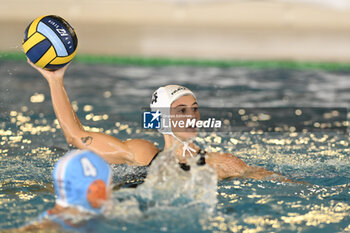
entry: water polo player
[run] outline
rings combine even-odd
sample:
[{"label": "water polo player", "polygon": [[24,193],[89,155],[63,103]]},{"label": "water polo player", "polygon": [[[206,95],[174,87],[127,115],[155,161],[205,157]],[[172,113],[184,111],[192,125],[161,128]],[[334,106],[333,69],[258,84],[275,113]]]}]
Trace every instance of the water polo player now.
[{"label": "water polo player", "polygon": [[[101,213],[111,192],[111,171],[108,163],[104,161],[101,157],[90,151],[86,150],[74,150],[69,152],[56,163],[53,173],[53,179],[56,197],[56,202],[53,208],[45,212],[35,221],[21,228],[20,230],[29,231],[35,231],[50,228],[69,230],[74,230],[78,228],[92,231],[93,227],[93,222],[90,218]],[[84,221],[77,221],[80,219],[84,219]],[[90,219],[90,221],[85,220]]]},{"label": "water polo player", "polygon": [[[36,66],[28,60],[31,65],[42,74],[49,84],[51,92],[51,97],[55,113],[66,138],[67,142],[75,146],[80,149],[87,149],[92,151],[104,158],[108,162],[112,164],[120,164],[125,163],[131,165],[137,165],[142,166],[149,165],[158,154],[159,150],[154,144],[146,140],[140,139],[135,139],[123,141],[109,135],[101,133],[85,131],[74,111],[71,105],[63,84],[63,79],[67,66],[55,71],[51,71],[45,70]],[[269,177],[275,173],[268,171],[263,168],[249,166],[235,156],[227,153],[207,152],[201,150],[192,143],[187,141],[197,135],[192,129],[188,129],[187,132],[162,132],[165,140],[165,150],[177,145],[176,155],[181,165],[186,170],[190,169],[186,163],[186,158],[198,155],[201,164],[207,163],[211,167],[215,168],[219,179],[238,177],[260,179]],[[154,110],[161,108],[170,109],[186,108],[186,114],[194,118],[199,118],[198,105],[195,96],[189,89],[176,85],[170,85],[168,86],[159,88],[153,95],[153,99],[150,107]],[[286,180],[282,177],[278,175],[279,179]]]}]

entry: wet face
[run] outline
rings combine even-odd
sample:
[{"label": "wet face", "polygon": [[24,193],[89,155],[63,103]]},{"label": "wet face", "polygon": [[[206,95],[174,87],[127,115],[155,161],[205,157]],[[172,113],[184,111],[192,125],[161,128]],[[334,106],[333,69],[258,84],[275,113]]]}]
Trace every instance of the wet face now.
[{"label": "wet face", "polygon": [[172,126],[172,130],[175,135],[182,140],[189,140],[197,135],[197,128],[189,126],[186,127],[186,122],[194,120],[196,121],[200,119],[200,114],[198,108],[198,104],[195,98],[191,95],[186,95],[181,97],[172,103],[170,112],[171,116]]}]

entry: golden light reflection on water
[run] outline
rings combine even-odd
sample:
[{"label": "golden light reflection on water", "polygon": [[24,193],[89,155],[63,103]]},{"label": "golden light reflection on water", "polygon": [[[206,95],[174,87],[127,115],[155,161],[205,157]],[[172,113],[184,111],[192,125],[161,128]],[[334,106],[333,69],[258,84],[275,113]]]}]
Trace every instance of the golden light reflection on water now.
[{"label": "golden light reflection on water", "polygon": [[[312,199],[325,200],[335,197],[348,188],[347,186],[339,186],[335,188],[312,186],[305,191],[295,194],[300,200],[290,201],[276,199],[274,195],[256,193],[259,189],[264,189],[263,185],[247,181],[235,180],[229,185],[220,186],[221,191],[217,194],[227,202],[218,204],[225,208],[229,205],[234,207],[246,198],[258,206],[268,205],[272,208],[281,210],[281,216],[264,215],[260,216],[251,213],[239,220],[225,216],[214,216],[209,223],[203,223],[203,228],[217,232],[271,232],[281,228],[293,230],[301,229],[305,226],[318,226],[324,224],[339,223],[350,214],[350,207],[346,202],[330,200],[323,204],[308,202]],[[276,166],[283,165],[303,166],[314,168],[316,160],[310,159],[310,157],[321,158],[328,158],[327,162],[336,164],[341,163],[349,164],[349,159],[345,153],[350,153],[350,148],[346,148],[349,144],[346,139],[339,140],[326,134],[322,135],[311,133],[290,132],[287,137],[272,134],[268,135],[256,135],[262,132],[252,132],[243,134],[237,134],[228,138],[212,133],[195,140],[200,144],[205,145],[209,151],[230,152],[246,161],[268,161]],[[43,133],[55,133],[60,127],[57,120],[51,122],[44,118],[40,118],[35,122],[25,112],[29,109],[22,107],[23,112],[12,111],[8,114],[12,123],[19,127],[15,129],[0,129],[1,145],[30,145],[32,141],[32,135],[39,135]],[[116,121],[115,128],[106,130],[102,128],[85,126],[86,130],[94,132],[104,132],[108,134],[125,133],[129,135],[142,132],[136,127]],[[8,193],[0,195],[0,205],[12,202],[17,198],[24,201],[29,201],[35,198],[38,194],[34,192],[17,191],[12,194],[16,198],[10,198]],[[29,156],[36,155],[41,158],[50,158],[55,152],[46,146],[34,147],[24,155]],[[90,121],[101,121],[109,119],[108,115],[95,115],[90,107],[84,107]],[[250,192],[243,196],[233,193],[226,192],[221,190],[243,190],[248,187]],[[23,187],[42,185],[28,180],[28,183],[21,183]],[[0,148],[0,156],[6,156],[9,152],[9,148]],[[260,139],[255,142],[249,135],[254,135]],[[262,121],[267,116],[260,116]],[[243,117],[245,112],[240,110]],[[305,150],[300,152],[295,150]]]},{"label": "golden light reflection on water", "polygon": [[[41,192],[49,193],[53,193],[53,187],[51,183],[45,184],[42,182],[34,180],[24,180],[10,179],[8,180],[4,180],[0,182],[1,193],[0,198],[0,206],[5,207],[11,204],[16,202],[16,198],[24,201],[29,201],[38,196]],[[45,199],[44,202],[48,202],[50,200]]]},{"label": "golden light reflection on water", "polygon": [[84,105],[83,110],[85,112],[89,112],[93,110],[93,106],[91,105]]},{"label": "golden light reflection on water", "polygon": [[[27,134],[34,135],[39,135],[43,133],[54,133],[61,128],[57,119],[55,119],[51,122],[44,118],[43,114],[39,115],[39,119],[32,120],[31,117],[26,115],[27,110],[28,112],[28,107],[22,105],[23,112],[13,111],[15,110],[9,112],[10,122],[16,125],[18,127],[14,131],[7,129],[0,129],[0,145],[4,145],[6,144],[14,146],[20,146],[23,150],[23,145],[28,145],[32,143],[31,137]],[[140,134],[141,130],[132,126],[118,122],[115,123],[116,128],[104,130],[103,128],[87,126],[84,126],[84,129],[91,132],[104,132],[108,134],[116,134],[124,132],[129,136],[135,132]],[[85,118],[92,121],[104,121],[109,119],[108,114],[98,115],[90,112]],[[84,112],[93,111],[93,106],[89,105],[84,105]],[[6,156],[9,150],[0,148],[1,156]],[[40,149],[36,148],[32,149],[32,153],[36,153],[44,148]],[[71,105],[75,105],[75,108],[78,109],[78,103],[74,100]],[[36,93],[35,96],[39,96]]]},{"label": "golden light reflection on water", "polygon": [[45,95],[40,93],[33,93],[35,94],[30,97],[30,102],[35,103],[40,103],[44,102],[45,98]]},{"label": "golden light reflection on water", "polygon": [[[283,213],[279,216],[274,216],[268,215],[256,216],[252,212],[245,217],[237,216],[232,217],[228,216],[212,218],[203,228],[215,232],[273,232],[282,229],[294,231],[300,231],[305,230],[305,226],[312,226],[318,228],[322,227],[328,224],[336,224],[344,221],[350,214],[350,209],[348,203],[341,201],[331,200],[345,192],[349,195],[348,186],[347,184],[330,187],[323,187],[316,185],[311,186],[299,192],[293,193],[297,197],[295,201],[288,201],[276,199],[275,195],[267,194],[247,194],[246,197],[253,200],[256,205],[268,205]],[[284,166],[289,165],[296,167],[308,167],[307,172],[314,172],[315,166],[320,159],[325,158],[327,165],[342,166],[348,166],[350,162],[348,143],[347,139],[338,139],[347,136],[343,135],[338,136],[334,135],[310,133],[306,133],[291,132],[288,137],[275,134],[271,134],[263,136],[256,143],[244,135],[237,135],[225,140],[213,132],[204,138],[195,140],[202,144],[207,145],[214,144],[208,147],[214,151],[221,151],[214,145],[218,142],[225,142],[232,147],[224,147],[226,152],[231,152],[244,160],[268,161],[276,165]],[[254,186],[249,190],[252,192],[257,192],[257,188],[264,188],[261,185],[244,182],[234,181],[232,185],[224,186],[220,186],[220,190],[240,190],[245,187]],[[217,194],[226,200],[225,202],[233,207],[243,201],[244,197],[235,193],[233,194],[222,191]],[[330,200],[321,204],[314,200]],[[345,230],[350,229],[349,224]],[[320,162],[318,166],[324,166]],[[237,221],[237,217],[243,221]],[[234,147],[239,146],[239,149]]]},{"label": "golden light reflection on water", "polygon": [[[253,200],[257,207],[267,205],[272,209],[281,213],[279,216],[268,214],[263,215],[251,212],[245,216],[236,215],[233,211],[232,215],[225,215],[209,218],[209,222],[202,222],[203,229],[215,232],[271,232],[278,231],[282,229],[292,231],[305,229],[305,226],[321,227],[327,224],[334,224],[342,222],[350,213],[350,207],[346,202],[342,201],[331,200],[325,203],[320,203],[304,202],[309,199],[305,196],[295,194],[298,198],[294,201],[285,201],[276,199],[275,195],[267,194],[248,194],[246,198]],[[245,197],[240,194],[229,194],[222,191],[218,194],[227,200],[225,202],[233,205],[233,209],[243,201]],[[317,186],[309,187],[314,192],[309,195],[320,195],[331,190],[336,195],[347,189],[348,185],[341,185],[336,188],[321,188]],[[233,182],[233,186],[221,186],[219,190],[228,190],[237,189],[237,186],[244,188],[249,181],[242,182]]]},{"label": "golden light reflection on water", "polygon": [[322,224],[338,223],[344,219],[344,217],[349,216],[349,212],[350,208],[348,204],[340,202],[335,203],[335,201],[331,199],[329,206],[327,206],[324,204],[318,205],[314,205],[310,207],[308,212],[304,214],[294,213],[290,213],[286,216],[282,216],[281,219],[286,223],[294,225],[295,224],[300,224],[304,223],[308,226],[318,226]]},{"label": "golden light reflection on water", "polygon": [[36,196],[36,194],[32,194],[24,193],[21,191],[22,192],[17,192],[16,194],[20,199],[28,201],[32,199]]}]

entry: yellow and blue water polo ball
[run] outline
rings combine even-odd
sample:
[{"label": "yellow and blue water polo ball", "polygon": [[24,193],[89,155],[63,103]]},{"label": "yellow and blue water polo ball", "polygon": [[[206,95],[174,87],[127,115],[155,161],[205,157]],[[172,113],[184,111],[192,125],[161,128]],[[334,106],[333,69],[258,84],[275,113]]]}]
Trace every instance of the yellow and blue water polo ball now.
[{"label": "yellow and blue water polo ball", "polygon": [[64,66],[72,60],[76,54],[78,42],[76,34],[72,26],[61,17],[53,15],[49,15],[45,16],[39,17],[29,24],[24,33],[23,48],[25,53],[32,63],[39,67],[49,70],[55,70]]}]

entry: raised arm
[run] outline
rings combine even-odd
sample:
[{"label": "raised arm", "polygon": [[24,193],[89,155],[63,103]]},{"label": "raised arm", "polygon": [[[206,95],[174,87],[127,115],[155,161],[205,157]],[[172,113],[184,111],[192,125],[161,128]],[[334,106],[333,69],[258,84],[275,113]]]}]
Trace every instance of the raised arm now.
[{"label": "raised arm", "polygon": [[139,165],[146,165],[151,160],[158,149],[150,142],[140,139],[136,139],[124,142],[114,137],[101,133],[89,132],[85,131],[72,107],[64,87],[63,79],[67,66],[54,71],[47,71],[36,66],[28,60],[28,63],[42,74],[47,81],[50,87],[52,102],[55,113],[66,139],[68,143],[73,145],[80,149],[88,149],[98,154],[108,162],[117,164],[124,163]]}]

